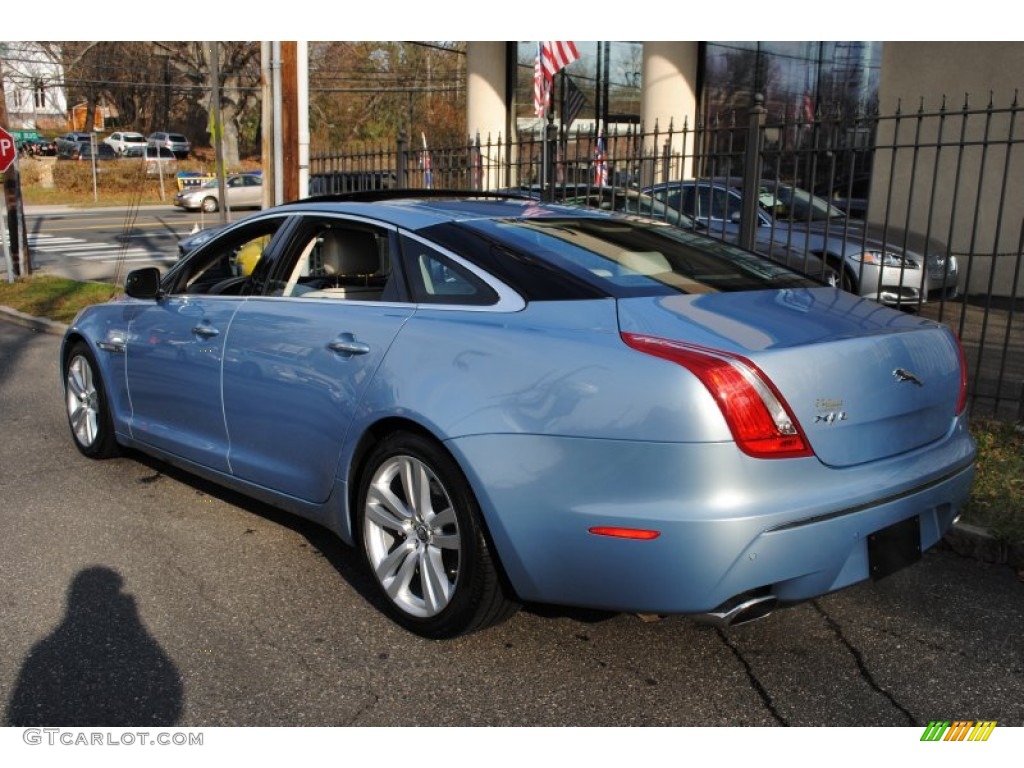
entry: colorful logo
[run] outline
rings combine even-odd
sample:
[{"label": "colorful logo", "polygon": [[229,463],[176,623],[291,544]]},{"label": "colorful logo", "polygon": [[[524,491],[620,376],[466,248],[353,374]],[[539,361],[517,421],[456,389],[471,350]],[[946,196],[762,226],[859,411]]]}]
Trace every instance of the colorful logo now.
[{"label": "colorful logo", "polygon": [[920,741],[987,741],[997,724],[997,721],[930,721],[921,737]]}]

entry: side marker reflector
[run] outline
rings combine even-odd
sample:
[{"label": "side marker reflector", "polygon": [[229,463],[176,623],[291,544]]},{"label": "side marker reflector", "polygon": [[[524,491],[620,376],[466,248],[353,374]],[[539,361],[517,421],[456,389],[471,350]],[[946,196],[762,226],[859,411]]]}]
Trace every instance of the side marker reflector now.
[{"label": "side marker reflector", "polygon": [[660,537],[660,532],[655,530],[640,529],[606,526],[596,526],[588,529],[591,534],[619,538],[638,540],[652,540]]}]

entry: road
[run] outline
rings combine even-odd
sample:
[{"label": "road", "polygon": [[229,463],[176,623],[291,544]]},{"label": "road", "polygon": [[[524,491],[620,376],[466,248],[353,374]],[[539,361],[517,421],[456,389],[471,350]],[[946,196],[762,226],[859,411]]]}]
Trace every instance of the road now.
[{"label": "road", "polygon": [[178,258],[177,242],[195,229],[212,226],[220,222],[219,215],[185,212],[168,205],[137,208],[74,209],[63,206],[28,208],[25,216],[28,241],[34,270],[76,279],[121,283],[129,270],[144,266],[155,266],[164,270]]},{"label": "road", "polygon": [[[432,642],[407,634],[382,615],[356,554],[323,530],[136,454],[98,463],[78,455],[67,433],[57,372],[58,339],[0,322],[0,392],[5,428],[0,450],[0,606],[0,696],[7,724],[83,724],[102,713],[102,725],[249,726],[525,726],[924,726],[933,719],[996,720],[1000,726],[1024,726],[1024,588],[1011,569],[932,550],[918,565],[889,577],[777,612],[763,621],[724,632],[683,617],[660,618],[528,606],[502,626],[452,641]],[[99,676],[87,686],[83,671]]]}]

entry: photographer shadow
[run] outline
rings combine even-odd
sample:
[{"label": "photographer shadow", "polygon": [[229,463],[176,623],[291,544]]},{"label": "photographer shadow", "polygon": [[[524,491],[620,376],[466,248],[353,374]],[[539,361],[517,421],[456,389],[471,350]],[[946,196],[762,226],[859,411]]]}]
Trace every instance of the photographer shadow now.
[{"label": "photographer shadow", "polygon": [[69,586],[65,617],[53,633],[34,646],[22,666],[7,712],[6,725],[17,727],[40,726],[91,727],[170,726],[178,723],[183,707],[183,683],[176,666],[142,625],[133,596],[122,592],[123,579],[115,570],[97,565],[80,571]]}]

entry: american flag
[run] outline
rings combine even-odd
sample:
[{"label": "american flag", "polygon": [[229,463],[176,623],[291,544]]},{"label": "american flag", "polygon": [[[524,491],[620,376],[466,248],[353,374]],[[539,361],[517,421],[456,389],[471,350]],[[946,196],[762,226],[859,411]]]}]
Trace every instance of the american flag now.
[{"label": "american flag", "polygon": [[569,64],[581,57],[573,41],[544,41],[538,43],[538,49],[535,61],[534,84],[534,91],[535,113],[537,117],[543,117],[550,103],[551,93],[554,75]]},{"label": "american flag", "polygon": [[421,133],[423,146],[423,151],[421,157],[421,164],[423,171],[424,185],[426,189],[432,189],[432,170],[430,153],[428,149],[427,141],[425,136],[425,132]]},{"label": "american flag", "polygon": [[803,114],[804,122],[809,123],[813,123],[815,120],[815,111],[810,91],[805,91],[803,99]]},{"label": "american flag", "polygon": [[571,77],[565,76],[564,80],[565,90],[564,97],[564,105],[562,117],[563,124],[567,129],[571,126],[587,102],[584,94],[576,85]]},{"label": "american flag", "polygon": [[603,133],[599,133],[597,141],[594,163],[594,184],[597,186],[607,186],[609,181],[608,176],[608,168]]}]

